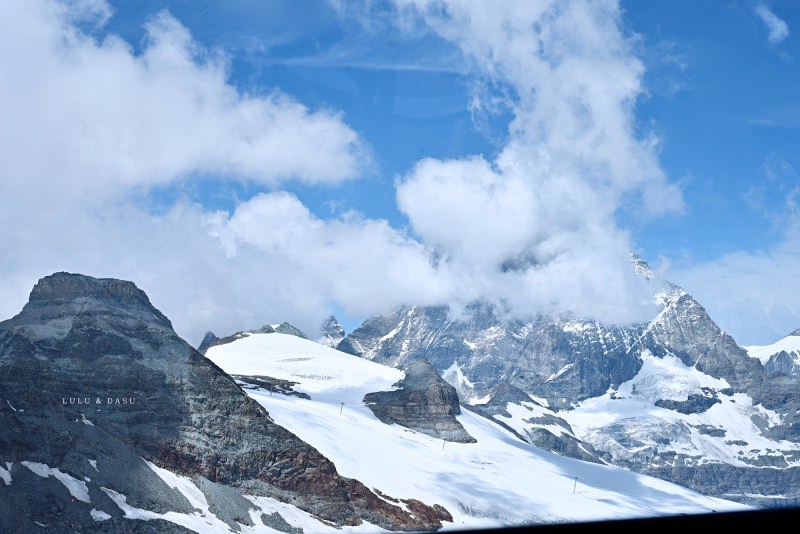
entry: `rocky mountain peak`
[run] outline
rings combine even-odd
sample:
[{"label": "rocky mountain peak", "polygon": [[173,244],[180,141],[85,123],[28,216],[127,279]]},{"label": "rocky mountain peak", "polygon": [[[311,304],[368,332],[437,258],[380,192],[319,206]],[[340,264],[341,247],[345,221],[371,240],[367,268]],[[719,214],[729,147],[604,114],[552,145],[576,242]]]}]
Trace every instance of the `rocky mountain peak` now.
[{"label": "rocky mountain peak", "polygon": [[[427,359],[421,358],[409,362],[405,369],[406,376],[403,382],[403,386],[410,389],[423,389],[435,385],[447,384],[440,376],[438,372]],[[457,410],[455,413],[458,414]]]},{"label": "rocky mountain peak", "polygon": [[274,327],[274,332],[290,335],[294,335],[303,339],[307,339],[307,336],[299,329],[287,322],[284,322]]},{"label": "rocky mountain peak", "polygon": [[323,320],[320,329],[320,335],[316,341],[321,344],[334,348],[345,338],[345,330],[334,316],[332,315]]},{"label": "rocky mountain peak", "polygon": [[[430,531],[442,527],[438,510],[421,503],[412,513],[384,500],[357,481],[340,476],[330,459],[272,420],[268,412],[240,388],[231,377],[174,333],[167,318],[151,305],[145,293],[130,282],[61,273],[39,280],[21,314],[0,323],[0,390],[4,407],[0,412],[0,463],[14,465],[13,480],[23,480],[24,462],[34,462],[67,474],[86,488],[80,504],[56,499],[44,492],[17,492],[11,505],[20,521],[10,527],[15,533],[35,530],[31,518],[38,517],[45,523],[57,522],[60,507],[81,512],[72,524],[80,531],[89,531],[91,507],[99,505],[122,520],[123,513],[103,488],[113,488],[133,508],[191,513],[190,502],[172,503],[176,498],[146,463],[189,477],[202,477],[219,490],[221,500],[240,508],[229,520],[253,525],[249,511],[259,508],[242,495],[270,497],[287,502],[334,525],[358,525],[365,521],[388,530]],[[171,532],[162,527],[147,531]]]},{"label": "rocky mountain peak", "polygon": [[210,347],[214,345],[219,339],[213,332],[207,331],[202,340],[200,344],[197,348],[198,352],[205,354],[206,350]]},{"label": "rocky mountain peak", "polygon": [[170,321],[158,310],[151,303],[146,293],[137,287],[133,282],[109,278],[96,278],[86,275],[63,272],[58,272],[51,275],[41,278],[32,289],[26,309],[35,308],[45,306],[50,307],[73,303],[80,300],[88,299],[101,303],[106,307],[117,308],[125,308],[131,311],[136,310],[149,319],[153,319],[168,328],[172,328]]}]

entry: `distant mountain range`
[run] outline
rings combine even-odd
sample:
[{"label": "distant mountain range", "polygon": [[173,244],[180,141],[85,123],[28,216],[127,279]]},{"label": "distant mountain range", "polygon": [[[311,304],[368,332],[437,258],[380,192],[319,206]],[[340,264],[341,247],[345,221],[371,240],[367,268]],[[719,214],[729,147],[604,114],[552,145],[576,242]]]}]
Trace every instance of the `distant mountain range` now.
[{"label": "distant mountain range", "polygon": [[476,303],[468,320],[451,320],[445,308],[406,307],[389,316],[371,318],[347,337],[335,318],[327,318],[321,337],[314,342],[287,322],[225,336],[207,335],[199,352],[175,334],[169,321],[132,282],[59,273],[40,279],[20,314],[0,323],[0,519],[5,532],[32,532],[45,526],[56,532],[323,532],[426,531],[718,512],[798,503],[798,416],[797,333],[770,348],[740,347],[717,328],[699,304],[678,287],[661,284],[662,312],[648,324],[616,326],[562,317],[517,321]]},{"label": "distant mountain range", "polygon": [[[467,320],[452,320],[446,307],[404,307],[390,315],[370,318],[338,344],[338,349],[388,366],[403,366],[418,358],[426,358],[457,388],[462,400],[509,426],[530,443],[577,458],[616,465],[681,484],[706,494],[764,507],[800,506],[800,330],[771,346],[743,348],[719,328],[695,299],[680,287],[658,279],[641,259],[634,258],[634,267],[652,283],[661,311],[650,322],[623,326],[583,320],[567,316],[541,317],[528,321],[505,318],[493,308],[476,304]],[[506,399],[511,388],[518,392]]]}]

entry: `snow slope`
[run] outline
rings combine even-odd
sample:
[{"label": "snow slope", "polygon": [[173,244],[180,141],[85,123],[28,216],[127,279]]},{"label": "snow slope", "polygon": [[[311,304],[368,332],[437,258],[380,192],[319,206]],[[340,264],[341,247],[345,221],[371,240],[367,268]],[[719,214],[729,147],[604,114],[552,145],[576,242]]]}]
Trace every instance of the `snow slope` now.
[{"label": "snow slope", "polygon": [[[774,412],[754,403],[752,398],[742,393],[733,393],[726,381],[712,377],[684,364],[674,356],[659,358],[646,351],[642,354],[643,366],[635,377],[601,396],[584,400],[573,410],[561,411],[556,414],[568,421],[577,436],[595,447],[609,452],[616,459],[632,459],[641,448],[650,447],[660,453],[669,452],[697,457],[696,463],[722,462],[735,466],[757,465],[758,457],[779,452],[785,453],[788,465],[800,465],[800,444],[784,440],[770,439],[759,427],[756,421],[772,426],[780,423],[780,416]],[[705,389],[711,395],[716,395],[717,402],[701,413],[683,413],[655,405],[656,401],[686,401],[690,393]]]},{"label": "snow slope", "polygon": [[383,425],[361,401],[366,393],[390,389],[404,373],[288,334],[249,334],[229,344],[211,347],[205,355],[229,374],[273,377],[298,383],[294,388],[311,396],[310,400],[247,387],[246,391],[268,410],[273,419],[330,458],[343,476],[350,477],[397,499],[416,498],[428,504],[441,504],[453,515],[454,523],[445,523],[445,529],[482,528],[527,524],[626,518],[748,509],[741,504],[707,497],[676,485],[619,468],[583,462],[548,452],[523,442],[502,427],[474,413],[465,411],[457,418],[478,443],[469,444],[447,443],[396,425]]},{"label": "snow slope", "polygon": [[800,361],[800,335],[791,334],[772,344],[761,346],[751,346],[743,347],[748,353],[752,357],[759,359],[764,365],[768,362],[770,357],[782,351],[786,352],[792,356],[795,361]]}]

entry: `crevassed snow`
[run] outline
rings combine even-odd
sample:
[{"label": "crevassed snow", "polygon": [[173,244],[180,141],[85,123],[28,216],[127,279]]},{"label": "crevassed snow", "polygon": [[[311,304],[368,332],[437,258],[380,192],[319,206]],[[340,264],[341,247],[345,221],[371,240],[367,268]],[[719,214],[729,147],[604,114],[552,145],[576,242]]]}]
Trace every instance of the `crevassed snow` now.
[{"label": "crevassed snow", "polygon": [[112,516],[105,512],[101,510],[91,509],[90,514],[94,521],[104,521],[112,518]]},{"label": "crevassed snow", "polygon": [[785,351],[790,354],[794,353],[796,359],[800,359],[800,336],[790,335],[770,345],[758,346],[749,346],[743,347],[748,353],[752,357],[759,359],[763,365],[767,363],[771,356],[782,351]]},{"label": "crevassed snow", "polygon": [[0,467],[0,479],[2,479],[7,486],[11,484],[12,480],[11,473],[10,475],[11,463],[9,462],[6,463],[6,468]]},{"label": "crevassed snow", "polygon": [[360,405],[365,393],[395,389],[392,385],[405,377],[404,371],[383,366],[311,341],[286,334],[271,333],[267,334],[254,334],[227,344],[215,346],[208,349],[206,356],[229,374],[257,376],[261,375],[298,382],[295,390],[309,394],[313,400],[334,403],[338,407],[343,402],[348,405]]},{"label": "crevassed snow", "polygon": [[[313,446],[334,462],[339,473],[395,498],[416,498],[428,504],[440,503],[454,516],[454,522],[444,524],[449,529],[492,527],[562,521],[577,521],[747,509],[745,505],[706,497],[682,487],[614,467],[583,462],[544,451],[523,442],[502,427],[472,412],[465,411],[457,418],[478,443],[464,444],[445,442],[397,425],[383,425],[359,400],[342,407],[336,396],[313,393],[330,391],[330,383],[359,384],[358,394],[381,390],[398,376],[387,376],[387,372],[397,371],[365,360],[356,359],[293,337],[282,338],[270,333],[253,343],[254,336],[215,348],[227,348],[226,353],[209,351],[211,359],[229,373],[275,376],[299,382],[297,389],[309,392],[312,400],[248,389],[247,393],[268,409],[274,420]],[[574,477],[578,477],[578,491],[573,493]]]},{"label": "crevassed snow", "polygon": [[[684,364],[674,356],[658,358],[644,350],[642,368],[634,378],[620,385],[615,396],[608,392],[602,396],[584,400],[574,410],[557,412],[573,429],[577,437],[620,458],[628,457],[633,443],[641,443],[640,448],[648,447],[689,455],[702,456],[702,462],[717,461],[739,466],[753,465],[746,461],[765,453],[768,449],[785,452],[800,451],[800,445],[786,440],[774,440],[766,437],[752,420],[753,415],[763,419],[771,426],[780,422],[778,414],[754,403],[748,395],[741,393],[731,395],[717,394],[719,401],[703,413],[687,414],[655,406],[655,402],[660,399],[680,401],[687,400],[689,394],[698,392],[702,386],[717,390],[730,387],[725,380],[714,378]],[[725,435],[720,437],[700,432],[702,427],[726,429]],[[800,461],[789,459],[789,465],[800,465]],[[623,439],[628,443],[623,447],[617,439]]]},{"label": "crevassed snow", "polygon": [[90,501],[88,490],[85,482],[77,479],[68,474],[63,472],[56,468],[50,468],[47,464],[25,461],[20,463],[39,476],[45,478],[52,476],[61,482],[68,490],[73,497],[78,500],[89,503]]}]

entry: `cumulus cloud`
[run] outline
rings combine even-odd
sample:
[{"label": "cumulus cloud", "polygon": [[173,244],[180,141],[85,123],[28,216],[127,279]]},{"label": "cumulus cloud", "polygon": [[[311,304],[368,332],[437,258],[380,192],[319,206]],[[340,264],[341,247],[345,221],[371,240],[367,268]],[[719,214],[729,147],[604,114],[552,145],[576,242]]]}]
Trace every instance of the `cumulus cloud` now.
[{"label": "cumulus cloud", "polygon": [[334,184],[358,176],[367,162],[364,144],[337,112],[325,110],[312,111],[279,90],[258,95],[244,94],[227,82],[228,64],[223,53],[206,50],[193,41],[187,29],[165,11],[154,15],[146,26],[146,41],[140,54],[135,54],[129,44],[112,34],[99,40],[77,29],[76,22],[102,24],[109,15],[108,6],[99,0],[64,3],[42,0],[8,1],[0,7],[0,63],[4,64],[0,85],[0,156],[8,182],[26,183],[23,187],[2,187],[2,193],[22,194],[35,190],[38,200],[104,200],[135,188],[165,184],[196,172],[217,173],[233,178],[271,184],[290,179]]},{"label": "cumulus cloud", "polygon": [[[209,323],[212,310],[223,316],[232,308],[212,303],[225,291],[228,265],[216,260],[217,255],[225,257],[217,239],[209,235],[201,206],[167,206],[167,213],[157,217],[137,207],[136,199],[153,187],[190,179],[194,173],[275,186],[286,180],[333,184],[360,177],[371,164],[365,144],[336,110],[311,110],[277,88],[261,94],[245,94],[228,82],[228,60],[221,51],[207,50],[193,40],[188,30],[167,12],[155,13],[148,23],[140,53],[116,35],[99,36],[112,11],[103,0],[59,2],[51,0],[12,0],[0,3],[0,172],[0,213],[3,279],[0,285],[3,318],[18,311],[35,279],[61,269],[101,276],[127,277],[150,288],[157,301],[166,302],[165,310],[190,336]],[[240,307],[236,312],[240,319],[247,314]]]},{"label": "cumulus cloud", "polygon": [[[666,179],[658,164],[657,140],[635,131],[633,111],[641,92],[642,67],[622,30],[617,2],[437,2],[397,0],[396,23],[402,28],[423,28],[456,45],[475,72],[476,86],[496,87],[513,115],[507,142],[496,157],[475,156],[458,160],[425,159],[396,179],[397,205],[409,220],[408,231],[351,211],[331,220],[317,217],[293,195],[273,189],[286,179],[333,185],[358,176],[371,164],[364,143],[336,110],[311,110],[285,93],[244,94],[229,83],[226,56],[200,47],[178,21],[163,11],[150,20],[141,53],[115,35],[96,37],[78,28],[108,20],[108,6],[100,0],[73,2],[22,0],[0,4],[0,163],[5,178],[0,184],[1,247],[10,252],[2,260],[0,311],[6,317],[18,311],[35,279],[59,270],[134,280],[171,319],[180,333],[195,343],[209,327],[221,334],[285,319],[310,332],[334,305],[354,318],[387,311],[400,304],[465,304],[482,297],[517,315],[564,312],[609,321],[647,320],[653,314],[652,287],[634,273],[629,261],[630,237],[614,221],[624,204],[637,204],[642,215],[654,216],[682,209],[681,192]],[[133,200],[142,190],[191,178],[194,173],[253,181],[273,187],[223,213],[182,199],[156,214]],[[478,91],[472,108],[497,106]]]},{"label": "cumulus cloud", "polygon": [[754,9],[755,14],[757,15],[766,26],[768,30],[768,41],[773,44],[778,43],[786,39],[789,35],[789,29],[787,23],[779,17],[764,4],[758,4]]},{"label": "cumulus cloud", "polygon": [[[514,117],[509,127],[508,142],[494,160],[478,156],[462,160],[425,160],[397,181],[398,203],[417,235],[457,272],[470,273],[465,279],[481,279],[487,293],[528,312],[565,310],[598,318],[629,320],[652,313],[646,293],[627,266],[627,252],[633,247],[626,233],[615,224],[615,216],[624,206],[635,205],[639,215],[654,216],[681,211],[683,204],[680,189],[668,181],[658,163],[658,140],[635,131],[634,108],[642,92],[643,64],[634,56],[630,39],[622,33],[619,7],[616,2],[504,2],[500,4],[425,0],[395,0],[401,15],[417,19],[458,47],[475,68],[478,77],[504,89]],[[496,102],[482,103],[483,93],[475,94],[474,108],[493,108]]]}]

